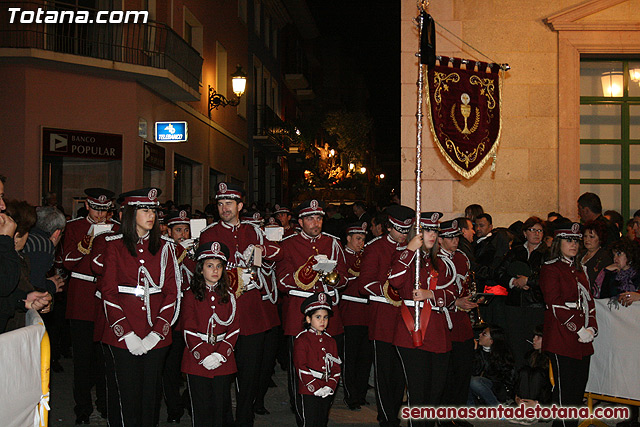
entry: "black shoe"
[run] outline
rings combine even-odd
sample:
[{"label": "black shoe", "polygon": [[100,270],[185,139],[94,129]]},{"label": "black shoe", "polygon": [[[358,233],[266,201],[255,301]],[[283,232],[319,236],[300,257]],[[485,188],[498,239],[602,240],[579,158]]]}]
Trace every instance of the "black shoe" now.
[{"label": "black shoe", "polygon": [[52,360],[51,363],[50,367],[53,372],[58,373],[64,372],[64,369],[60,363],[59,360]]},{"label": "black shoe", "polygon": [[369,402],[365,399],[361,399],[358,403],[362,406],[368,406],[369,404]]},{"label": "black shoe", "polygon": [[268,415],[271,413],[264,407],[257,407],[255,408],[254,409],[254,413],[260,415]]},{"label": "black shoe", "polygon": [[353,411],[357,411],[361,409],[361,408],[360,404],[356,403],[350,403],[345,399],[344,398],[344,402],[349,409]]},{"label": "black shoe", "polygon": [[179,424],[181,416],[174,417],[172,416],[168,416],[167,419],[167,423],[173,424],[171,423]]},{"label": "black shoe", "polygon": [[80,416],[77,416],[75,423],[76,425],[83,424],[90,424],[90,420],[88,415],[84,415]]},{"label": "black shoe", "polygon": [[468,427],[473,427],[473,424],[465,420],[455,420],[453,422],[455,426]]}]

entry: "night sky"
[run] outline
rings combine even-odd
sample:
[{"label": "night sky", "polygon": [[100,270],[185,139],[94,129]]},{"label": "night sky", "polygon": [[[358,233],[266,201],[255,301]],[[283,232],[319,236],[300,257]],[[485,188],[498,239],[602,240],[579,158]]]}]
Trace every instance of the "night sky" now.
[{"label": "night sky", "polygon": [[367,106],[368,114],[373,118],[376,145],[375,151],[384,155],[383,160],[399,160],[400,134],[400,2],[394,1],[330,0],[308,0],[309,7],[316,20],[321,36],[320,43],[338,43],[344,55],[353,58],[357,63],[369,93]]}]

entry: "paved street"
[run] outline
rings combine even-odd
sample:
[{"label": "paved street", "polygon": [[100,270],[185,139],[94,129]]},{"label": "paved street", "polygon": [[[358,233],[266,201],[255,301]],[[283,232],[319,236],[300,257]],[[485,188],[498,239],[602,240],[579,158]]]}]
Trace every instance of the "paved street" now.
[{"label": "paved street", "polygon": [[[75,421],[73,410],[72,377],[72,359],[62,359],[61,364],[65,371],[61,373],[51,373],[51,411],[49,419],[49,426],[60,427],[73,426]],[[295,419],[289,409],[286,385],[286,373],[277,366],[274,377],[277,387],[268,389],[265,405],[271,413],[270,415],[256,416],[256,426],[295,426]],[[364,407],[359,411],[350,411],[343,402],[343,393],[340,387],[331,411],[329,426],[377,426],[375,404]],[[517,425],[504,421],[492,420],[494,421],[476,421],[472,423],[476,426],[495,426],[500,427],[509,426],[513,427]],[[107,426],[106,422],[95,411],[91,418],[91,425],[98,426]],[[160,419],[160,426],[176,426],[166,422],[166,408],[162,403]],[[186,413],[181,421],[180,426],[190,426],[192,421]],[[373,389],[370,389],[367,398],[368,402],[375,403]],[[534,424],[538,426],[551,426],[551,422]],[[610,422],[609,426],[614,426],[616,422]]]}]

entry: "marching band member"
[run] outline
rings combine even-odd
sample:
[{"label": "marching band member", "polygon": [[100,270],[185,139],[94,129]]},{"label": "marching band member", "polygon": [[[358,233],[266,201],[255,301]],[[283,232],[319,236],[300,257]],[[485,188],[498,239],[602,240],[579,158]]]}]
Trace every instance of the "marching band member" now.
[{"label": "marching band member", "polygon": [[[444,396],[441,402],[455,406],[464,406],[467,401],[473,365],[468,362],[473,359],[474,349],[474,337],[468,311],[477,307],[476,303],[470,301],[468,283],[470,263],[466,255],[458,249],[459,240],[461,235],[460,225],[457,220],[450,220],[441,223],[438,239],[439,249],[436,262],[438,273],[437,288],[449,290],[454,297],[448,311],[452,325],[450,336],[452,346]],[[470,426],[469,422],[460,419],[454,421],[455,425]]]},{"label": "marching band member", "polygon": [[114,224],[112,220],[107,220],[107,212],[112,207],[114,192],[101,188],[89,188],[84,191],[87,196],[85,206],[88,212],[87,217],[79,217],[67,222],[63,246],[63,266],[70,271],[67,300],[66,316],[70,321],[70,329],[72,341],[74,370],[74,392],[76,424],[89,424],[89,418],[93,410],[91,388],[96,384],[97,408],[103,415],[107,414],[104,376],[101,350],[99,344],[93,342],[94,328],[97,306],[95,296],[96,280],[91,269],[91,252],[97,224]]},{"label": "marching band member", "polygon": [[225,270],[230,250],[221,242],[210,242],[200,245],[195,256],[197,263],[191,285],[190,291],[186,292],[183,302],[183,317],[184,339],[186,346],[182,360],[182,371],[187,374],[187,379],[192,408],[192,426],[221,426],[227,424],[225,417],[231,412],[230,386],[233,374],[237,372],[234,351],[239,334],[239,323],[236,300],[231,290],[231,278]]},{"label": "marching band member", "polygon": [[114,363],[124,426],[157,426],[159,415],[159,390],[163,364],[172,339],[171,326],[176,320],[179,310],[181,278],[173,244],[161,237],[155,211],[159,204],[157,197],[161,191],[154,187],[122,193],[123,207],[121,234],[106,237],[107,245],[104,261],[104,275],[102,281],[102,295],[108,326],[105,330],[102,341],[109,346],[109,351]]},{"label": "marching band member", "polygon": [[345,402],[350,409],[355,410],[360,409],[361,405],[366,404],[366,395],[373,354],[372,344],[368,337],[368,299],[360,296],[356,280],[359,275],[367,230],[367,223],[358,222],[349,225],[346,229],[347,243],[344,250],[348,272],[347,280],[348,282],[340,302],[340,313],[344,325],[343,380],[343,384],[345,395]]},{"label": "marching band member", "polygon": [[368,329],[369,339],[373,341],[376,399],[378,414],[377,418],[381,426],[399,426],[400,422],[398,415],[402,401],[405,385],[403,372],[398,353],[393,344],[396,327],[396,320],[399,314],[400,299],[388,282],[389,271],[396,256],[406,248],[406,239],[412,225],[415,214],[414,210],[405,206],[393,205],[385,209],[387,220],[386,228],[389,234],[371,240],[365,247],[359,275],[357,281],[360,294],[369,297],[369,325]]},{"label": "marching band member", "polygon": [[[397,292],[402,301],[400,308],[401,314],[397,317],[394,341],[401,359],[407,386],[407,400],[409,406],[439,406],[444,391],[451,347],[449,332],[451,324],[446,307],[454,301],[454,296],[448,286],[439,286],[440,271],[437,264],[439,221],[443,213],[438,212],[425,212],[420,215],[420,233],[411,239],[406,248],[394,262],[389,275],[389,283]],[[420,289],[415,289],[415,257],[421,257],[420,274]],[[435,425],[435,419],[422,421],[410,420],[410,425]],[[420,306],[419,327],[416,333],[414,328],[416,320],[414,316],[416,303]]]},{"label": "marching band member", "polygon": [[[595,305],[589,289],[589,282],[582,268],[576,260],[579,244],[582,237],[580,233],[580,224],[574,223],[569,226],[557,229],[551,248],[551,259],[541,267],[539,282],[546,306],[544,322],[544,330],[543,351],[549,352],[554,377],[556,382],[552,397],[553,403],[562,406],[581,406],[589,372],[590,357],[594,353],[592,342],[598,331],[595,313]],[[555,420],[553,426],[577,426],[579,420]]]},{"label": "marching band member", "polygon": [[[343,248],[336,237],[321,232],[324,214],[324,204],[316,200],[308,200],[300,205],[298,209],[299,223],[303,231],[282,241],[283,260],[277,264],[278,286],[283,295],[283,316],[284,334],[290,337],[290,358],[292,354],[293,339],[302,329],[304,317],[300,311],[303,300],[316,292],[325,292],[330,296],[332,305],[337,305],[339,301],[338,290],[345,286],[347,273]],[[338,342],[338,350],[342,349],[343,327],[338,310],[327,330]],[[301,407],[295,405],[296,385],[292,362],[289,368],[289,391],[291,403],[298,419],[302,418]]]},{"label": "marching band member", "polygon": [[292,218],[292,211],[288,207],[281,205],[276,204],[274,207],[275,209],[273,216],[280,224],[284,229],[284,238],[297,233],[295,225],[291,222]]},{"label": "marching band member", "polygon": [[301,417],[298,421],[298,426],[311,427],[327,427],[329,412],[332,400],[329,396],[333,395],[339,382],[341,361],[338,355],[338,350],[336,342],[326,331],[333,310],[329,295],[322,293],[314,293],[303,301],[300,307],[301,313],[305,316],[304,330],[297,335],[294,342],[293,359],[297,380],[297,402],[301,409]]},{"label": "marching band member", "polygon": [[[167,423],[179,423],[184,411],[184,402],[179,390],[182,379],[181,364],[185,345],[182,335],[182,322],[180,317],[172,330],[172,343],[168,351],[163,371],[162,382],[164,399],[167,407]],[[186,210],[168,212],[163,221],[167,227],[167,236],[174,245],[182,279],[182,296],[189,290],[191,280],[195,270],[195,262],[188,254],[195,255],[191,252],[193,245],[190,229],[190,219]]]},{"label": "marching band member", "polygon": [[269,328],[264,306],[271,303],[262,300],[260,288],[264,288],[266,281],[262,269],[254,267],[254,257],[256,252],[262,252],[262,261],[278,261],[282,256],[279,245],[275,242],[265,241],[263,230],[249,223],[240,221],[240,213],[243,207],[243,189],[234,184],[221,182],[218,186],[216,197],[218,210],[221,220],[210,225],[201,232],[200,244],[216,241],[223,243],[228,247],[230,252],[227,269],[235,272],[239,279],[238,284],[234,290],[237,299],[240,333],[235,350],[237,369],[236,389],[237,393],[236,426],[249,426],[253,424],[254,416],[253,406],[258,390],[261,365],[264,349],[265,333]]}]

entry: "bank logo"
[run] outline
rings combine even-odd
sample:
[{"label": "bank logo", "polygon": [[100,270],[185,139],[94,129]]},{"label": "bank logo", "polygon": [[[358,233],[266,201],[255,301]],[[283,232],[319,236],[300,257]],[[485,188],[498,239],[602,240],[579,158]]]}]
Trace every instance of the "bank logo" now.
[{"label": "bank logo", "polygon": [[68,152],[68,135],[64,134],[60,134],[50,133],[50,152]]},{"label": "bank logo", "polygon": [[188,139],[188,131],[187,122],[184,121],[180,122],[155,122],[155,130],[156,142],[186,142]]}]

